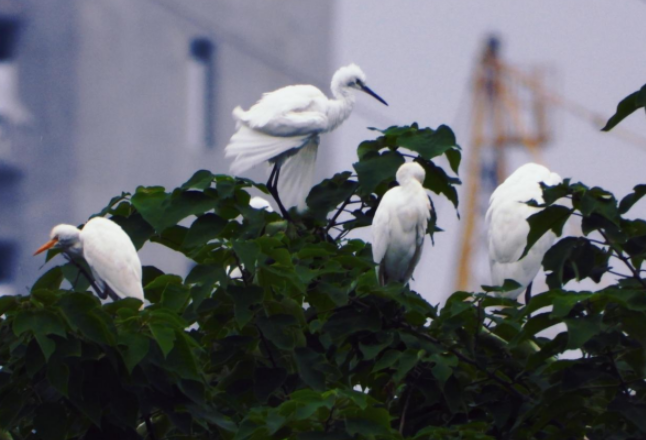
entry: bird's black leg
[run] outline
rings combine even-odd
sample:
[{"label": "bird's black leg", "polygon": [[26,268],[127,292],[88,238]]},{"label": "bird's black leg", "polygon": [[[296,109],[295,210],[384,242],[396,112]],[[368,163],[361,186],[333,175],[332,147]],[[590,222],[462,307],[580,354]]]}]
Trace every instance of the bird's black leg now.
[{"label": "bird's black leg", "polygon": [[532,286],[533,282],[530,282],[530,283],[527,287],[525,294],[525,305],[527,306],[529,303],[531,299],[531,294]]},{"label": "bird's black leg", "polygon": [[[107,293],[103,292],[97,285],[94,280],[81,265],[72,258],[65,254],[63,254],[66,259],[71,263],[76,266],[79,272],[83,274],[97,294],[101,299],[107,299]],[[77,279],[78,281],[78,274]]]},{"label": "bird's black leg", "polygon": [[106,285],[104,294],[106,297],[108,296],[114,301],[122,300],[121,299],[110,287]]},{"label": "bird's black leg", "polygon": [[280,165],[276,162],[273,168],[268,181],[266,185],[270,193],[274,198],[278,206],[281,213],[285,219],[291,222],[292,221],[291,217],[288,212],[285,208],[279,196],[277,188],[280,171]]}]

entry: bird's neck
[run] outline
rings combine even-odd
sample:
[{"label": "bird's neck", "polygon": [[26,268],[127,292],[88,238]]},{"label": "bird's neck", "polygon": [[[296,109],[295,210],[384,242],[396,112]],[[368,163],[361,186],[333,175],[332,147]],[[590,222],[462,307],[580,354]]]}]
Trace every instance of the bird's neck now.
[{"label": "bird's neck", "polygon": [[340,91],[333,91],[334,99],[330,99],[327,114],[329,125],[328,131],[331,131],[335,129],[349,117],[353,109],[355,99],[354,94],[347,90]]}]

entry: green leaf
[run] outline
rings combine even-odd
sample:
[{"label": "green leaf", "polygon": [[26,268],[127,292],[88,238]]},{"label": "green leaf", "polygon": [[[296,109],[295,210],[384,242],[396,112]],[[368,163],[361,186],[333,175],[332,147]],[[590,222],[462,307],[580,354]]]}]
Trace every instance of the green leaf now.
[{"label": "green leaf", "polygon": [[348,433],[353,436],[359,434],[364,436],[381,435],[388,435],[390,431],[390,415],[387,410],[379,408],[368,408],[364,410],[351,408],[342,412],[346,419],[345,425]]},{"label": "green leaf", "polygon": [[568,340],[567,349],[577,349],[581,347],[593,337],[603,331],[604,327],[601,316],[591,316],[593,317],[579,318],[567,318],[563,320],[568,328]]},{"label": "green leaf", "polygon": [[129,373],[145,358],[149,351],[150,341],[146,336],[138,333],[124,333],[119,335],[118,344],[123,348],[119,351],[122,357]]},{"label": "green leaf", "polygon": [[33,292],[40,289],[55,290],[59,289],[64,277],[60,266],[56,266],[48,271],[39,278],[34,284],[31,289],[31,292]]},{"label": "green leaf", "polygon": [[141,249],[145,243],[147,241],[154,235],[154,228],[147,222],[144,219],[138,212],[127,217],[119,216],[114,216],[110,219],[121,226],[128,235],[135,246],[136,249]]},{"label": "green leaf", "polygon": [[227,224],[227,221],[215,214],[211,213],[207,213],[198,217],[192,224],[187,233],[183,243],[183,247],[188,248],[196,247],[205,245],[209,241],[217,237]]},{"label": "green leaf", "polygon": [[520,259],[526,256],[531,247],[546,233],[551,230],[558,236],[562,235],[562,230],[565,223],[573,212],[572,210],[560,205],[551,205],[536,213],[530,216],[527,220],[530,226],[530,230],[527,237],[527,244]]},{"label": "green leaf", "polygon": [[163,323],[148,323],[148,327],[163,353],[166,358],[173,348],[175,343],[176,334],[175,329],[167,324]]},{"label": "green leaf", "polygon": [[203,190],[209,187],[213,181],[215,176],[209,171],[205,170],[200,170],[195,172],[193,176],[186,182],[180,188],[186,190],[193,188]]},{"label": "green leaf", "polygon": [[399,146],[403,147],[416,152],[422,157],[428,160],[446,153],[456,147],[456,140],[453,132],[447,125],[442,125],[435,130],[428,128],[413,131],[413,130],[403,134],[396,139]]},{"label": "green leaf", "polygon": [[334,209],[338,205],[346,200],[355,192],[359,184],[355,181],[350,179],[352,173],[348,171],[342,173],[338,173],[330,179],[326,179],[322,182],[312,188],[307,198],[307,203],[310,213],[321,219],[325,219],[328,213]]},{"label": "green leaf", "polygon": [[189,344],[190,339],[183,331],[175,330],[175,339],[173,348],[166,358],[166,367],[173,370],[182,378],[201,381],[201,378],[195,357]]},{"label": "green leaf", "polygon": [[608,120],[606,124],[601,130],[604,131],[609,131],[622,121],[624,119],[638,109],[646,106],[646,84],[640,90],[629,95],[619,102],[615,114]]},{"label": "green leaf", "polygon": [[254,313],[250,308],[261,302],[264,296],[263,289],[258,286],[230,286],[229,291],[235,303],[235,318],[239,326],[244,326],[250,321]]},{"label": "green leaf", "polygon": [[619,214],[624,214],[628,212],[632,207],[636,203],[646,194],[646,184],[636,185],[633,189],[633,193],[629,194],[622,199],[620,203],[618,208]]},{"label": "green leaf", "polygon": [[266,402],[270,395],[281,387],[287,378],[287,371],[282,368],[268,368],[260,367],[255,369],[254,376],[254,393],[260,402]]},{"label": "green leaf", "polygon": [[384,182],[388,183],[394,180],[397,170],[406,161],[398,152],[388,151],[382,154],[374,153],[366,154],[360,161],[352,164],[357,173],[359,181],[359,186],[358,191],[362,194],[366,195],[374,192],[378,185]]},{"label": "green leaf", "polygon": [[325,371],[327,370],[326,366],[327,362],[323,356],[311,349],[306,347],[300,347],[295,349],[295,358],[300,375],[303,381],[313,389],[320,392],[324,391],[326,388],[326,376]]},{"label": "green leaf", "polygon": [[116,333],[112,324],[107,315],[100,309],[98,300],[94,297],[86,293],[70,293],[61,298],[59,305],[68,321],[73,327],[78,329],[83,335],[100,344],[114,345],[116,338]]},{"label": "green leaf", "polygon": [[63,363],[59,362],[52,362],[47,365],[47,378],[49,383],[61,394],[66,397],[68,396],[68,382],[70,373],[67,365]]},{"label": "green leaf", "polygon": [[66,338],[66,332],[63,320],[57,315],[51,312],[43,310],[37,310],[35,311],[23,311],[17,314],[14,319],[12,328],[15,334],[18,336],[27,331],[31,331],[32,333],[44,335],[55,334]]},{"label": "green leaf", "polygon": [[160,233],[166,229],[177,224],[181,220],[191,215],[199,215],[215,207],[215,200],[202,192],[196,191],[183,191],[178,189],[169,194],[165,193],[163,187],[138,187],[136,193],[131,197],[131,202],[137,209],[148,223],[153,226],[156,232]]},{"label": "green leaf", "polygon": [[646,403],[635,401],[631,401],[626,396],[618,395],[616,399],[609,404],[608,409],[610,411],[618,412],[638,428],[642,435],[646,434],[646,419],[644,415],[646,412]]},{"label": "green leaf", "polygon": [[459,179],[450,177],[446,173],[443,169],[437,166],[433,162],[427,161],[420,162],[426,173],[426,177],[424,182],[424,186],[437,194],[443,195],[449,199],[457,210],[458,204],[458,196],[457,191],[454,185],[458,185],[461,183]]},{"label": "green leaf", "polygon": [[38,437],[47,440],[64,440],[67,436],[67,424],[68,424],[66,411],[62,405],[54,403],[42,403],[37,409],[34,421],[34,427],[38,434]]}]

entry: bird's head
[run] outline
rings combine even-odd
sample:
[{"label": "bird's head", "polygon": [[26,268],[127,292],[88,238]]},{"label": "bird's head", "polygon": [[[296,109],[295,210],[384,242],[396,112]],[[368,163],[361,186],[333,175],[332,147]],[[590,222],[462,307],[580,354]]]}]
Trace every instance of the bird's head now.
[{"label": "bird's head", "polygon": [[415,162],[409,162],[400,166],[396,174],[396,180],[400,185],[404,185],[408,182],[415,180],[422,184],[425,179],[425,170],[419,163]]},{"label": "bird's head", "polygon": [[353,63],[337,70],[332,79],[331,88],[334,94],[347,95],[350,89],[356,89],[368,94],[376,99],[385,105],[388,105],[387,102],[380,97],[369,88],[366,84],[366,76],[359,66]]},{"label": "bird's head", "polygon": [[50,240],[38,249],[33,255],[37,255],[51,248],[59,248],[66,252],[76,254],[80,253],[80,237],[79,239],[80,230],[74,226],[65,224],[60,224],[53,228],[50,234]]}]

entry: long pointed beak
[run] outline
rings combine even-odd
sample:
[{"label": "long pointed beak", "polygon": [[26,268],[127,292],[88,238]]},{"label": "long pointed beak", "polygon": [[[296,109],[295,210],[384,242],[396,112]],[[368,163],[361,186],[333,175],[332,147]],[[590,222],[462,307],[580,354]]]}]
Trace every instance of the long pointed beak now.
[{"label": "long pointed beak", "polygon": [[388,106],[388,103],[374,92],[368,87],[365,85],[361,84],[360,87],[361,90],[376,99],[383,104],[387,106]]},{"label": "long pointed beak", "polygon": [[58,241],[58,239],[54,238],[46,243],[37,250],[33,255],[35,256],[53,247]]}]

